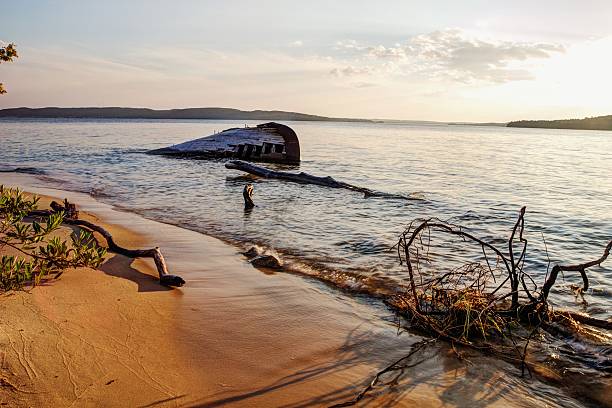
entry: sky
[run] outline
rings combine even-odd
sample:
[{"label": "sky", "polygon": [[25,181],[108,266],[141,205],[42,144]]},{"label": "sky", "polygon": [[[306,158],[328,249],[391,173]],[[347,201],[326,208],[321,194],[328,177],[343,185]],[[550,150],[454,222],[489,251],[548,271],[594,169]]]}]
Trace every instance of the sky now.
[{"label": "sky", "polygon": [[450,121],[506,122],[511,120],[569,118],[612,114],[612,0],[513,0],[365,1],[355,0],[171,1],[86,1],[0,0],[3,19],[0,29],[0,43],[16,43],[20,57],[13,62],[0,64],[0,79],[9,93],[0,97],[0,108],[25,106],[32,107],[124,106],[153,108],[222,107],[292,111],[339,117]]}]

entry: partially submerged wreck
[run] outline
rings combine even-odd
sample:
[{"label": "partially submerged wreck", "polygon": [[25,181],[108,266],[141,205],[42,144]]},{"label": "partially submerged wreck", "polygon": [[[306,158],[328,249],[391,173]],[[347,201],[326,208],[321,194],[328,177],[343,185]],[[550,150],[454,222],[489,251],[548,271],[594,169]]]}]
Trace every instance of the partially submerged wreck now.
[{"label": "partially submerged wreck", "polygon": [[149,154],[196,158],[229,158],[253,161],[288,163],[300,163],[300,150],[299,141],[295,132],[288,126],[273,122],[269,122],[252,127],[236,128],[227,129],[212,135],[163,148],[149,151]]}]

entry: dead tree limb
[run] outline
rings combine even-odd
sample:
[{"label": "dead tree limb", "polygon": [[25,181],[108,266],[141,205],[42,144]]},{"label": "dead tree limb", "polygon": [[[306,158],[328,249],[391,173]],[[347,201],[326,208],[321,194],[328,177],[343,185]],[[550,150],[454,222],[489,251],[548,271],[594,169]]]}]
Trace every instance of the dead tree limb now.
[{"label": "dead tree limb", "polygon": [[47,216],[54,213],[63,212],[64,216],[63,222],[69,225],[73,225],[86,228],[92,231],[98,232],[107,242],[108,249],[112,252],[126,256],[130,258],[153,258],[159,275],[160,283],[165,286],[178,287],[182,286],[186,283],[180,276],[169,274],[165,260],[159,247],[148,249],[128,249],[121,246],[115,242],[111,233],[102,227],[86,220],[79,219],[76,206],[65,199],[64,206],[54,201],[51,204],[51,210],[38,210],[28,214],[31,216]]},{"label": "dead tree limb", "polygon": [[317,176],[302,172],[296,173],[285,172],[272,170],[264,167],[238,160],[231,160],[225,164],[225,168],[243,171],[264,178],[284,180],[297,183],[318,185],[333,188],[339,188],[364,193],[364,198],[375,197],[408,200],[424,200],[421,198],[382,192],[349,184],[344,182],[338,181],[330,176],[325,177]]},{"label": "dead tree limb", "polygon": [[579,272],[583,280],[583,291],[587,290],[589,286],[589,281],[586,272],[587,269],[599,265],[605,261],[608,257],[612,248],[612,239],[607,245],[602,256],[595,260],[575,265],[555,265],[552,269],[548,278],[544,284],[542,290],[541,299],[546,300],[552,287],[556,281],[559,272]]}]

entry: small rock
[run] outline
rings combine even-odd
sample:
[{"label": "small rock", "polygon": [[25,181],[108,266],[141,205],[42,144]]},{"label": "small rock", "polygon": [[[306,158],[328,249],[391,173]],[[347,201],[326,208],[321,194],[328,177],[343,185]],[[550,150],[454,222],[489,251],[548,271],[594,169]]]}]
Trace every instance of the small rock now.
[{"label": "small rock", "polygon": [[265,255],[254,258],[251,262],[251,264],[256,267],[260,267],[274,269],[278,269],[282,268],[282,264],[279,259],[272,255]]},{"label": "small rock", "polygon": [[254,258],[260,255],[260,251],[257,247],[253,246],[248,251],[244,252],[242,254],[248,258]]}]

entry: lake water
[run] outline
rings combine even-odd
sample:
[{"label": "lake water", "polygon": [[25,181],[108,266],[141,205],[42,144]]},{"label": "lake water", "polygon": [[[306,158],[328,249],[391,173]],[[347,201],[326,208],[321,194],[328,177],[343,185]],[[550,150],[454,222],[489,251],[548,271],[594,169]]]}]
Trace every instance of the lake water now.
[{"label": "lake water", "polygon": [[[44,171],[45,180],[62,188],[88,192],[101,200],[157,220],[209,234],[244,247],[256,244],[280,255],[290,271],[319,278],[345,289],[375,294],[406,283],[406,268],[398,264],[396,252],[390,250],[408,223],[417,217],[438,217],[467,227],[476,235],[501,245],[508,238],[521,206],[526,205],[526,237],[529,242],[525,267],[537,282],[543,281],[549,262],[573,263],[598,258],[612,233],[612,132],[412,124],[286,122],[300,137],[303,161],[298,167],[272,166],[289,171],[303,171],[382,191],[424,198],[419,201],[373,198],[364,199],[361,193],[273,180],[250,180],[239,172],[226,169],[222,161],[188,160],[146,155],[146,150],[162,147],[246,123],[233,121],[45,120],[19,121],[1,120],[0,125],[0,164],[6,167],[31,167]],[[567,273],[550,298],[556,305],[586,312],[598,318],[612,318],[610,290],[612,262],[589,270],[591,287],[585,297],[587,304],[576,301],[569,288],[581,278]],[[241,192],[246,182],[254,182],[256,209],[245,214]],[[451,264],[465,253],[439,247],[435,253],[439,265]]]}]

